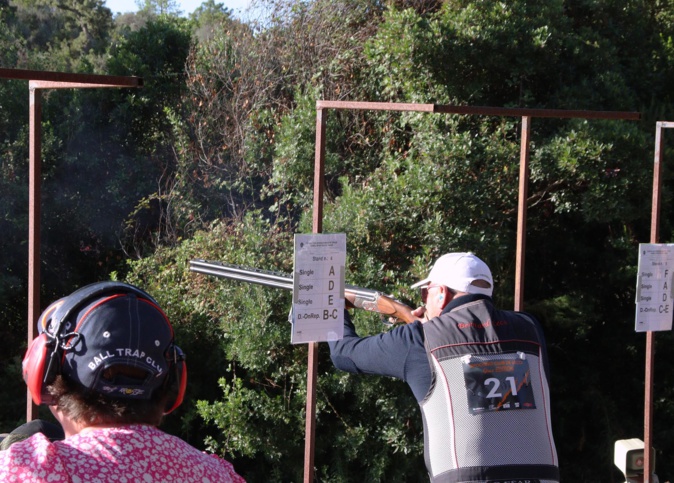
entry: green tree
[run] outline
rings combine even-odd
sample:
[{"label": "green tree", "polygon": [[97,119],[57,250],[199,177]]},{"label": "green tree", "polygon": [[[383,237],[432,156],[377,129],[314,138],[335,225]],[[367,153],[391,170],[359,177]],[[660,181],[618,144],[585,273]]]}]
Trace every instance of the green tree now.
[{"label": "green tree", "polygon": [[118,30],[116,43],[111,46],[107,72],[116,75],[132,75],[144,78],[143,88],[136,91],[108,91],[96,94],[97,101],[104,114],[100,119],[98,129],[106,135],[107,146],[112,152],[121,151],[124,157],[116,160],[127,167],[118,171],[120,178],[116,187],[122,195],[128,182],[122,177],[133,175],[136,185],[144,187],[127,199],[134,204],[124,208],[127,219],[120,237],[126,251],[135,256],[141,255],[162,240],[169,243],[176,237],[166,210],[177,199],[172,198],[179,155],[180,117],[183,113],[182,103],[185,61],[188,55],[192,37],[188,20],[180,17],[164,15],[149,21],[137,31]]},{"label": "green tree", "polygon": [[195,36],[201,42],[205,41],[208,37],[212,35],[221,28],[225,28],[226,23],[231,17],[232,13],[231,9],[226,8],[223,3],[216,3],[215,0],[208,0],[203,3],[189,15],[190,19],[196,23]]},{"label": "green tree", "polygon": [[112,14],[104,5],[103,0],[69,0],[65,1],[47,0],[20,0],[14,3],[15,13],[12,19],[12,26],[18,30],[21,36],[27,43],[29,58],[28,68],[71,72],[76,71],[83,72],[89,70],[109,44],[112,25]]},{"label": "green tree", "polygon": [[175,0],[136,0],[136,3],[140,11],[142,11],[156,15],[174,15],[179,16],[182,12],[179,8],[179,3]]}]

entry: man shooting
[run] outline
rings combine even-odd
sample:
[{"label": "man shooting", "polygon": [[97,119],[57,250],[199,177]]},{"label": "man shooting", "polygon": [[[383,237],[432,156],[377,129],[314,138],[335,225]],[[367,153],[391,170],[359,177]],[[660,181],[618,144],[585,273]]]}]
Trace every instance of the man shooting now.
[{"label": "man shooting", "polygon": [[514,482],[547,483],[559,482],[558,461],[551,428],[548,361],[544,337],[539,323],[530,314],[496,309],[492,301],[493,281],[489,267],[473,253],[448,253],[437,260],[428,277],[412,286],[421,289],[422,306],[411,312],[421,320],[399,326],[385,333],[363,338],[359,338],[347,312],[345,316],[343,340],[329,342],[332,361],[337,368],[348,372],[391,376],[407,382],[420,406],[424,424],[425,460],[430,479],[434,483]]}]

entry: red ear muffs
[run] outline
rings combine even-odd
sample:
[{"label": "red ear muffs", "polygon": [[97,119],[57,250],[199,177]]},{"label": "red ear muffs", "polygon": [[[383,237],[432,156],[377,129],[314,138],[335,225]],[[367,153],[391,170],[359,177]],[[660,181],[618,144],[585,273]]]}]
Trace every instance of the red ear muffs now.
[{"label": "red ear muffs", "polygon": [[64,303],[65,297],[50,304],[40,317],[37,323],[40,334],[30,343],[22,361],[22,373],[34,403],[38,405],[51,403],[51,397],[46,389],[46,385],[54,381],[59,371],[60,353],[57,349],[58,341],[48,331],[52,316]]},{"label": "red ear muffs", "polygon": [[174,374],[168,377],[174,381],[177,381],[178,391],[175,398],[168,401],[164,414],[167,414],[171,412],[181,405],[185,396],[185,390],[187,387],[187,364],[185,364],[185,353],[177,346],[173,346],[174,352],[174,362],[171,363],[171,370]]},{"label": "red ear muffs", "polygon": [[43,401],[43,384],[45,380],[45,371],[49,366],[49,362],[52,358],[54,341],[48,337],[46,333],[42,333],[32,341],[27,350],[22,362],[22,370],[23,376],[35,404],[40,405]]}]

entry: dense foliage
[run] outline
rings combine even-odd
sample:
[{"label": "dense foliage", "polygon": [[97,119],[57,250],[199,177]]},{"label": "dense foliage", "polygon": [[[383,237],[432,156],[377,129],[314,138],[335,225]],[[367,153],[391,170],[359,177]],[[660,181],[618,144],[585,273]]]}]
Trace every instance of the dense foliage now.
[{"label": "dense foliage", "polygon": [[[634,293],[638,243],[649,241],[654,122],[673,116],[674,21],[671,2],[591,0],[482,1],[272,0],[260,2],[264,17],[237,19],[222,5],[209,1],[188,18],[179,16],[174,2],[147,0],[138,14],[113,14],[99,2],[39,0],[0,1],[0,67],[143,76],[145,86],[137,90],[56,91],[45,94],[43,122],[43,300],[47,302],[81,284],[113,276],[139,284],[156,296],[174,321],[179,343],[188,355],[190,381],[187,402],[166,421],[166,429],[231,460],[248,481],[301,481],[303,472],[307,347],[290,345],[289,293],[194,274],[188,270],[189,259],[200,258],[291,272],[293,233],[311,232],[317,99],[641,112],[642,121],[533,119],[526,247],[525,306],[543,321],[552,365],[553,422],[564,482],[622,482],[613,462],[614,440],[643,436],[644,335],[634,333]],[[347,233],[348,282],[392,293],[412,305],[419,302],[408,286],[423,276],[436,256],[451,250],[474,250],[492,266],[497,282],[495,300],[505,308],[512,307],[521,125],[519,118],[374,111],[326,111],[327,125],[324,231]],[[333,370],[323,343],[319,355],[315,477],[320,481],[424,481],[420,411],[404,383],[377,377],[355,377]],[[0,276],[0,313],[3,321],[1,423],[11,428],[22,419],[24,387],[20,380],[20,358],[25,345],[28,134],[26,89],[22,81],[0,81],[0,194],[3,266]],[[671,333],[657,333],[654,441],[659,479],[673,478],[674,464],[666,458],[674,445],[673,371],[666,359]],[[665,169],[661,242],[671,238],[671,173]],[[386,330],[375,315],[360,312],[353,316],[362,335]]]}]

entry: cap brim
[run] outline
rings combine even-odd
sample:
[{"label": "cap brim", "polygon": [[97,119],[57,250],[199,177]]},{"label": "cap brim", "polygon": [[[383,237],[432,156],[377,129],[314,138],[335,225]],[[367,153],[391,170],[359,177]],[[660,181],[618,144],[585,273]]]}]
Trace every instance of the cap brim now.
[{"label": "cap brim", "polygon": [[412,285],[411,288],[414,289],[422,287],[422,286],[430,284],[430,279],[426,278],[426,279],[420,281]]}]

